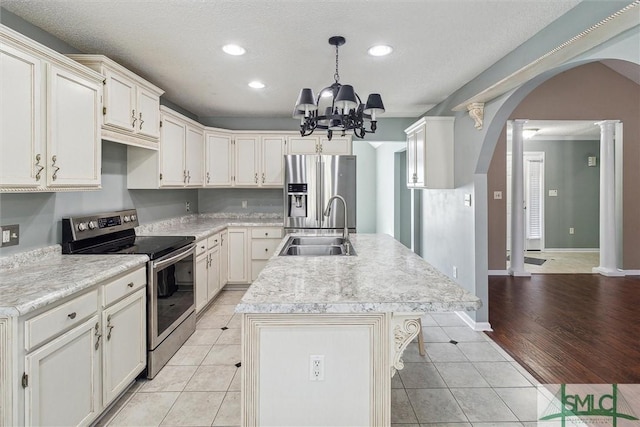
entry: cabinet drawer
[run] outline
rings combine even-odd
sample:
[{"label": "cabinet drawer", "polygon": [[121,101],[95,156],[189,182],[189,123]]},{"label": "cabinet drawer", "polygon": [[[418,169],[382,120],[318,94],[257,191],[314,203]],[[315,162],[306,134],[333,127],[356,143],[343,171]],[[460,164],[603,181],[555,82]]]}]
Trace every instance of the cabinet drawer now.
[{"label": "cabinet drawer", "polygon": [[147,282],[146,267],[142,267],[137,270],[127,274],[105,285],[103,306],[106,307],[125,296],[130,294],[146,286]]},{"label": "cabinet drawer", "polygon": [[279,245],[280,241],[279,239],[258,239],[252,241],[252,259],[263,260],[269,259],[274,253],[277,246]]},{"label": "cabinet drawer", "polygon": [[211,249],[216,246],[219,246],[220,244],[220,233],[216,233],[208,238],[207,240],[208,248]]},{"label": "cabinet drawer", "polygon": [[27,351],[80,323],[87,318],[97,312],[98,306],[98,290],[93,290],[55,308],[51,309],[40,315],[25,321],[25,345]]},{"label": "cabinet drawer", "polygon": [[251,228],[251,237],[254,239],[258,239],[262,238],[263,239],[282,238],[283,229],[278,227],[262,227],[258,228],[254,227],[255,228]]},{"label": "cabinet drawer", "polygon": [[196,257],[202,254],[207,252],[208,248],[207,239],[202,239],[196,243],[196,247],[195,251]]}]

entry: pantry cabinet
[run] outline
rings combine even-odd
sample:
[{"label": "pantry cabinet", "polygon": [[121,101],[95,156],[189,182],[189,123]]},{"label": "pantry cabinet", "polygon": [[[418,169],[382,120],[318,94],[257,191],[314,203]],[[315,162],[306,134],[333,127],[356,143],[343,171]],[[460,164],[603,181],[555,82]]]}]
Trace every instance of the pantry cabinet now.
[{"label": "pantry cabinet", "polygon": [[69,54],[68,57],[102,74],[104,80],[102,108],[102,138],[108,140],[125,144],[156,149],[160,135],[160,97],[164,91],[103,55]]},{"label": "pantry cabinet", "polygon": [[0,159],[0,191],[5,192],[75,190],[99,188],[101,180],[100,97],[102,78],[99,74],[5,27],[0,25],[0,86],[3,95],[0,99],[0,150],[3,154]]},{"label": "pantry cabinet", "polygon": [[141,189],[191,187],[199,187],[203,186],[204,162],[204,127],[198,123],[162,105],[161,110],[161,134],[159,147],[157,151],[131,146],[127,147],[127,168],[128,174],[127,185],[129,189]]},{"label": "pantry cabinet", "polygon": [[407,137],[407,187],[412,188],[439,189],[449,189],[454,188],[454,117],[424,117],[405,130]]},{"label": "pantry cabinet", "polygon": [[350,136],[340,137],[334,137],[330,140],[325,136],[308,136],[304,137],[296,136],[289,136],[288,141],[288,154],[314,154],[337,155],[348,155],[352,154],[352,141]]}]

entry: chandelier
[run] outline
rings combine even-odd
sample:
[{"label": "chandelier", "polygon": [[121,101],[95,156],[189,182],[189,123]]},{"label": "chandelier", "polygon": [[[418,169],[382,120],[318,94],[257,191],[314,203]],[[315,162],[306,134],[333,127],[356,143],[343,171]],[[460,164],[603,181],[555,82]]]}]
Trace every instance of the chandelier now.
[{"label": "chandelier", "polygon": [[[300,136],[309,136],[317,129],[327,130],[328,139],[331,140],[334,131],[341,132],[342,136],[353,133],[357,138],[364,138],[366,133],[375,133],[377,126],[376,115],[386,112],[380,94],[374,93],[368,96],[366,104],[362,103],[360,98],[351,85],[340,85],[338,48],[347,42],[343,36],[332,36],[328,41],[330,45],[335,46],[335,59],[336,67],[334,77],[334,83],[320,91],[316,98],[311,88],[303,88],[298,97],[294,111],[293,117],[300,120]],[[330,98],[331,104],[324,109],[324,115],[318,112],[321,100]],[[365,129],[368,123],[371,130]]]}]

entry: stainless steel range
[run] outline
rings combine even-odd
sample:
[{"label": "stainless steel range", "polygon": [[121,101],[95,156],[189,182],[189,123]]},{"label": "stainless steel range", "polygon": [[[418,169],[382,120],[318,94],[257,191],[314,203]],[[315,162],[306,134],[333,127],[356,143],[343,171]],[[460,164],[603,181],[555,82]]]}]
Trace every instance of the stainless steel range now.
[{"label": "stainless steel range", "polygon": [[195,312],[195,250],[194,237],[164,236],[136,236],[134,228],[138,225],[137,213],[134,209],[100,214],[66,218],[62,219],[62,253],[67,254],[146,254],[150,259],[147,266],[147,337],[147,378],[153,378],[195,330],[196,319]]}]

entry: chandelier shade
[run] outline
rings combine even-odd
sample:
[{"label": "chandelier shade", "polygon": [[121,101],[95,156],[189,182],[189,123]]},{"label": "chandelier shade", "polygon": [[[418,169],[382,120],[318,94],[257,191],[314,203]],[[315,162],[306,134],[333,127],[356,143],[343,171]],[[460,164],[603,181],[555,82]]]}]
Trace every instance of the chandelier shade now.
[{"label": "chandelier shade", "polygon": [[[352,134],[359,138],[364,138],[367,133],[375,133],[377,126],[377,115],[382,114],[385,110],[381,95],[377,93],[373,93],[368,96],[366,104],[364,104],[352,85],[342,85],[339,81],[339,63],[338,48],[346,42],[345,37],[336,36],[329,38],[329,44],[335,47],[336,68],[333,83],[319,91],[317,97],[311,88],[303,88],[300,92],[293,113],[293,117],[300,120],[300,132],[302,137],[310,135],[317,129],[326,130],[330,141],[334,132],[340,132],[342,136]],[[369,129],[365,128],[369,124]]]}]

